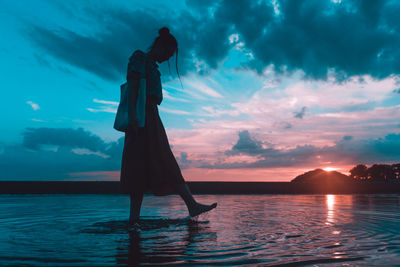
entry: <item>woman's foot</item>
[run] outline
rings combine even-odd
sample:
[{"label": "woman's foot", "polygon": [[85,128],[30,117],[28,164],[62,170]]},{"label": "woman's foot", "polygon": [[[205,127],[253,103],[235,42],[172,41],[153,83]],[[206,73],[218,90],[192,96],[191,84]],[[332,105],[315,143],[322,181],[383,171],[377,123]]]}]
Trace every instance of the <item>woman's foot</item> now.
[{"label": "woman's foot", "polygon": [[193,208],[190,208],[189,213],[190,217],[194,217],[206,212],[207,212],[217,207],[217,203],[214,203],[210,205],[205,205],[197,203],[196,204]]},{"label": "woman's foot", "polygon": [[140,222],[140,218],[134,218],[130,217],[128,222],[128,226],[129,225],[139,224]]},{"label": "woman's foot", "polygon": [[128,222],[128,226],[129,230],[140,230],[140,225],[141,227],[139,220],[131,220]]}]

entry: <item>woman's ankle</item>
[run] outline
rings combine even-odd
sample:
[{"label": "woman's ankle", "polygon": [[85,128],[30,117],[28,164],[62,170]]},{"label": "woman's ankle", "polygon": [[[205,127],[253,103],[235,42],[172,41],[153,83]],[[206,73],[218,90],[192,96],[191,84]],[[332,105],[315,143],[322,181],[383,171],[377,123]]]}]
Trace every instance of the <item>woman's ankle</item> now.
[{"label": "woman's ankle", "polygon": [[206,205],[198,203],[197,203],[195,208],[189,209],[189,213],[190,217],[192,217],[196,216],[205,212],[207,212],[213,209],[217,206],[217,203],[214,203],[210,205]]},{"label": "woman's ankle", "polygon": [[199,203],[195,202],[191,202],[193,203],[186,203],[187,208],[189,211],[197,209],[199,207]]},{"label": "woman's ankle", "polygon": [[140,215],[138,214],[130,214],[129,218],[129,222],[136,222],[140,221]]}]

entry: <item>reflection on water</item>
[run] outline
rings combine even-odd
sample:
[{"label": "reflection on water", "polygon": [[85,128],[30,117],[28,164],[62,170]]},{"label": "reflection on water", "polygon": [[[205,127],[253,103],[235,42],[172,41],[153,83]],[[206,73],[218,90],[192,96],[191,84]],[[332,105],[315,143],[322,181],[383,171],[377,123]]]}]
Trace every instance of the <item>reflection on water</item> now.
[{"label": "reflection on water", "polygon": [[327,214],[326,225],[332,225],[334,222],[334,211],[335,199],[335,195],[328,194],[327,196],[326,194],[326,200]]},{"label": "reflection on water", "polygon": [[141,229],[131,230],[127,224],[129,201],[128,196],[116,195],[1,195],[0,200],[0,266],[120,266],[169,264],[174,265],[254,265],[272,266],[278,264],[299,265],[317,265],[325,263],[350,266],[384,266],[400,264],[400,196],[396,195],[201,195],[196,197],[203,202],[210,203],[215,201],[219,203],[217,209],[196,220],[189,219],[183,203],[178,196],[158,197],[146,196],[143,205]]}]

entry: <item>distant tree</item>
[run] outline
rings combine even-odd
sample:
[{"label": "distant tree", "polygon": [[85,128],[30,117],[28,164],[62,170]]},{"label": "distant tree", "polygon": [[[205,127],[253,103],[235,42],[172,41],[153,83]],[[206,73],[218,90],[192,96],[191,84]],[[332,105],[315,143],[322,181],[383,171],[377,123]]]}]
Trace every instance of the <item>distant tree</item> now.
[{"label": "distant tree", "polygon": [[291,181],[293,183],[302,183],[315,184],[327,186],[340,185],[340,186],[347,185],[352,182],[352,179],[348,176],[339,172],[335,171],[325,171],[321,169],[314,169],[298,176]]},{"label": "distant tree", "polygon": [[384,181],[383,170],[382,166],[379,164],[375,164],[368,168],[368,178],[373,181]]},{"label": "distant tree", "polygon": [[396,176],[392,165],[385,165],[385,177],[386,181],[394,181]]},{"label": "distant tree", "polygon": [[368,174],[367,170],[368,170],[367,166],[363,164],[360,164],[354,167],[350,170],[350,177],[357,180],[365,180],[368,178]]},{"label": "distant tree", "polygon": [[395,175],[391,165],[383,164],[375,164],[368,168],[368,178],[372,181],[390,181],[394,179]]},{"label": "distant tree", "polygon": [[400,163],[396,163],[398,164],[393,164],[392,166],[392,170],[394,175],[394,179],[395,181],[399,181],[400,179]]}]

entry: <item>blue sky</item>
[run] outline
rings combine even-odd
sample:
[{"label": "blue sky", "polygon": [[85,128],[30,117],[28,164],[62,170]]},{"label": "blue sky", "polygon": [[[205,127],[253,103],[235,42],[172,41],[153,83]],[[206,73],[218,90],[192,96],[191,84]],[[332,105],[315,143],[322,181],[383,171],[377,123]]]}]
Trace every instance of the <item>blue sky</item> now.
[{"label": "blue sky", "polygon": [[400,137],[399,133],[400,67],[399,3],[395,1],[331,1],[327,0],[285,1],[200,1],[194,0],[166,2],[162,1],[5,1],[1,3],[0,34],[5,37],[0,45],[1,96],[2,128],[0,135],[0,180],[97,180],[118,179],[123,140],[123,135],[112,128],[119,95],[119,85],[123,83],[129,56],[137,49],[147,50],[161,26],[168,26],[179,42],[178,65],[183,85],[182,89],[175,70],[175,57],[170,60],[170,71],[166,62],[161,65],[164,99],[159,109],[173,150],[186,178],[192,180],[286,181],[308,169],[330,167],[346,172],[352,165],[360,163],[395,162],[399,160]]}]

